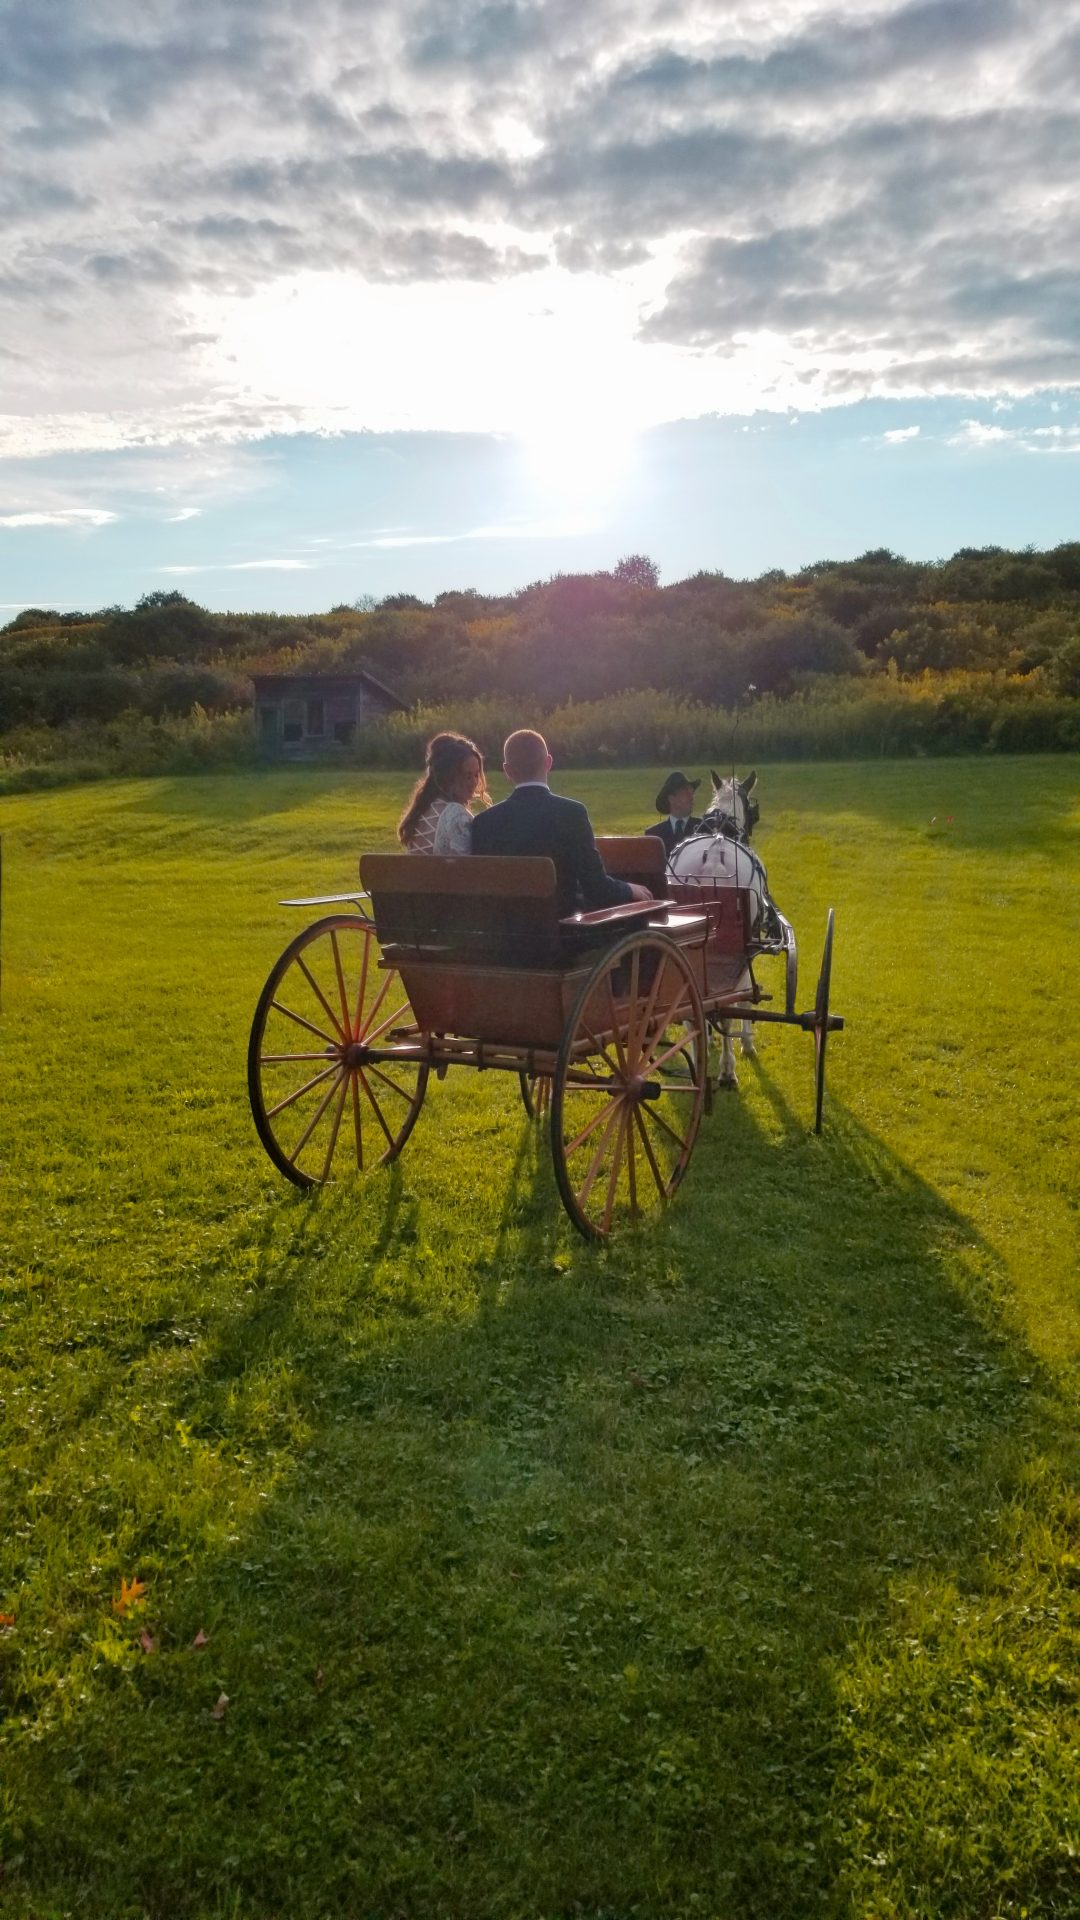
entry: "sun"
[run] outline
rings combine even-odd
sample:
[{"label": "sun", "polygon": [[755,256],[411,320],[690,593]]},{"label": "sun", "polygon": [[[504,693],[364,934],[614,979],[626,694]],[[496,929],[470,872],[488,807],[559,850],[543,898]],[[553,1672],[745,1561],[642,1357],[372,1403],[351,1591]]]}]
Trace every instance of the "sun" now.
[{"label": "sun", "polygon": [[615,499],[628,482],[637,463],[640,436],[634,423],[618,407],[599,405],[583,394],[576,402],[564,398],[559,404],[524,422],[518,436],[525,478],[552,504],[601,506]]}]

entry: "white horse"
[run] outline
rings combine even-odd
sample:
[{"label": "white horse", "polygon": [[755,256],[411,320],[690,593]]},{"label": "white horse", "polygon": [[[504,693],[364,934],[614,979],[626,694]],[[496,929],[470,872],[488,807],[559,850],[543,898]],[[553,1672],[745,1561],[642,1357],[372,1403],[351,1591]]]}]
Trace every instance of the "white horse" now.
[{"label": "white horse", "polygon": [[[748,898],[751,939],[770,940],[779,917],[769,895],[765,868],[748,843],[760,809],[750,796],[757,782],[756,770],[739,783],[733,776],[723,779],[711,769],[713,796],[697,831],[674,848],[667,865],[670,877],[681,884],[745,888]],[[718,1085],[732,1088],[737,1087],[732,1018],[717,1021],[722,1044]],[[740,1041],[744,1057],[756,1055],[753,1022],[742,1019]]]}]

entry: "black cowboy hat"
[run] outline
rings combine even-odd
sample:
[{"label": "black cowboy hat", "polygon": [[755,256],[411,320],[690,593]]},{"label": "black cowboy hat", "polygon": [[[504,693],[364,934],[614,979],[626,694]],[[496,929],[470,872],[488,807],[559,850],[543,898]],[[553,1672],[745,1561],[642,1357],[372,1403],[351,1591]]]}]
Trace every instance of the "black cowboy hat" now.
[{"label": "black cowboy hat", "polygon": [[669,774],[656,797],[656,810],[660,813],[668,812],[668,802],[672,793],[680,787],[687,786],[694,792],[701,783],[700,779],[692,780],[682,771],[677,770]]}]

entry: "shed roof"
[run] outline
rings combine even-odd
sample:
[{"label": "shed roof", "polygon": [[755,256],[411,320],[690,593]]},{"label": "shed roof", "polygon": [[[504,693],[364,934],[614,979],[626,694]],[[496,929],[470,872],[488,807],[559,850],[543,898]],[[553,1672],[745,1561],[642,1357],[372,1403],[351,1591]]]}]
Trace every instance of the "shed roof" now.
[{"label": "shed roof", "polygon": [[408,711],[408,703],[376,676],[364,668],[344,673],[324,673],[320,672],[281,674],[257,674],[253,676],[256,698],[272,695],[286,696],[304,691],[316,690],[327,694],[355,692],[362,687],[376,693],[397,711]]}]

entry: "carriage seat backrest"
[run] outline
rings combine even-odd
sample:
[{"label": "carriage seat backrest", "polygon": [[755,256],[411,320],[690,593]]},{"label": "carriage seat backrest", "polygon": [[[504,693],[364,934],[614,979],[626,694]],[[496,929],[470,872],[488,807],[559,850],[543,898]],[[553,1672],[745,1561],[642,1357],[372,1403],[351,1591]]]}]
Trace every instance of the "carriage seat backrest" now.
[{"label": "carriage seat backrest", "polygon": [[459,964],[538,966],[557,964],[564,951],[560,938],[555,867],[549,858],[515,856],[440,856],[367,854],[360,861],[361,881],[370,895],[377,932],[386,958],[439,960]]},{"label": "carriage seat backrest", "polygon": [[612,876],[646,886],[656,898],[664,897],[668,891],[666,884],[667,853],[660,837],[653,835],[598,836],[596,844],[606,871]]}]

